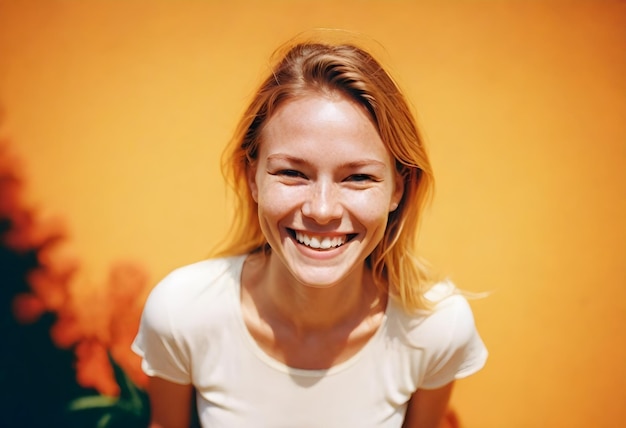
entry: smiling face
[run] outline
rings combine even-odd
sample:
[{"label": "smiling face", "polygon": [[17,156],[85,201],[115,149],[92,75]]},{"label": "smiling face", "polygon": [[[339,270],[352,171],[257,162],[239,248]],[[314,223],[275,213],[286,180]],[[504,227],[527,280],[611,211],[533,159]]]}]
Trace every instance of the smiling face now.
[{"label": "smiling face", "polygon": [[270,268],[278,269],[278,277],[313,287],[327,287],[360,280],[368,256],[383,238],[389,212],[396,208],[402,196],[403,186],[400,177],[396,174],[393,161],[365,110],[356,103],[340,95],[313,94],[287,101],[275,112],[263,129],[257,158],[249,170],[248,180],[252,195],[257,204],[260,227],[272,249]]}]

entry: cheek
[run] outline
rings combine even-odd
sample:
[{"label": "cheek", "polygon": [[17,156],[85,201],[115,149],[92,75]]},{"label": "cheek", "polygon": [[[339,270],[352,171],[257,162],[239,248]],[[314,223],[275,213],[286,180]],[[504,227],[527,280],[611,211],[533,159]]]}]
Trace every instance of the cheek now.
[{"label": "cheek", "polygon": [[345,199],[345,206],[361,223],[366,224],[386,223],[389,213],[389,205],[391,200],[390,195],[386,192],[358,192],[349,195]]},{"label": "cheek", "polygon": [[301,193],[288,188],[284,186],[277,186],[267,185],[258,187],[257,201],[258,205],[259,213],[263,213],[264,215],[277,216],[283,215],[291,211],[298,206],[298,200],[301,199]]}]

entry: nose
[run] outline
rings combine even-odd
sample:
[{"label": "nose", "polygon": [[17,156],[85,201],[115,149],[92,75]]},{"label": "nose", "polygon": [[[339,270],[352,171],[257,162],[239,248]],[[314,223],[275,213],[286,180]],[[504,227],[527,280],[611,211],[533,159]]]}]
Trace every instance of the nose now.
[{"label": "nose", "polygon": [[302,206],[302,211],[303,215],[312,219],[320,224],[326,224],[336,219],[340,218],[343,214],[343,207],[337,190],[332,183],[323,181],[315,183],[310,186],[310,192]]}]

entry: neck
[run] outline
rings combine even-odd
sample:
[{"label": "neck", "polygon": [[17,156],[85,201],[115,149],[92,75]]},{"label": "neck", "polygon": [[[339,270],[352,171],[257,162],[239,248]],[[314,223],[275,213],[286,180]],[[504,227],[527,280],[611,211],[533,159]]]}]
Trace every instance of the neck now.
[{"label": "neck", "polygon": [[322,332],[342,326],[349,327],[375,313],[381,313],[387,300],[374,284],[370,270],[364,266],[354,271],[350,276],[340,283],[325,287],[315,287],[300,283],[290,275],[286,274],[281,262],[269,255],[259,261],[256,282],[254,297],[260,316],[273,319],[290,328],[297,335],[305,335],[311,332]]}]

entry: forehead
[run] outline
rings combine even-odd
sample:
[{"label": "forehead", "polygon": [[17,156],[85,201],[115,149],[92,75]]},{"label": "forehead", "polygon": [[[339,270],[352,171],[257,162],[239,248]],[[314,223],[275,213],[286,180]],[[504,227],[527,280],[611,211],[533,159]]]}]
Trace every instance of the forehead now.
[{"label": "forehead", "polygon": [[323,153],[330,162],[332,156],[353,157],[372,157],[390,162],[390,156],[377,130],[365,108],[345,96],[334,94],[310,94],[287,101],[277,109],[261,131],[260,152],[261,156],[279,152],[290,154],[296,152],[298,155],[316,157]]}]

